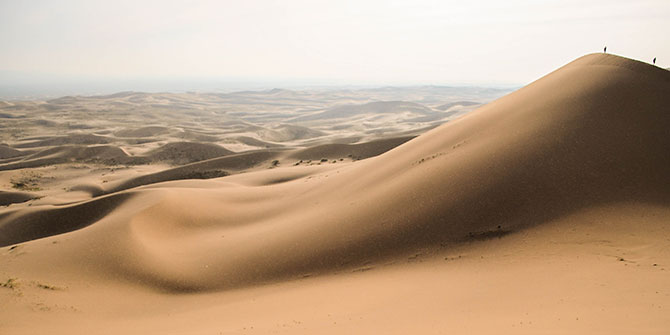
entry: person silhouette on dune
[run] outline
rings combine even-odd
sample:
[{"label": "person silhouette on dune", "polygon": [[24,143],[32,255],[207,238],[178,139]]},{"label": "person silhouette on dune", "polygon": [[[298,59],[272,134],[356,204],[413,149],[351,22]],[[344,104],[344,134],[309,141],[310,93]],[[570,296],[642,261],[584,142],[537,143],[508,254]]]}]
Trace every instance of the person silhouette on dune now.
[{"label": "person silhouette on dune", "polygon": [[656,57],[654,57],[652,63],[653,61],[654,66],[655,65],[656,59]]},{"label": "person silhouette on dune", "polygon": [[607,52],[607,48],[605,45],[604,50],[603,52],[606,53]]}]

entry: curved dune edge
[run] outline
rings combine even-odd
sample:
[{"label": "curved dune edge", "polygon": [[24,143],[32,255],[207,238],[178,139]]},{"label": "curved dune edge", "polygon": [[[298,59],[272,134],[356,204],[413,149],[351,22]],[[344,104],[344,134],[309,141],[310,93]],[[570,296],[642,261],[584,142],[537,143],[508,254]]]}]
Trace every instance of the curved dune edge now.
[{"label": "curved dune edge", "polygon": [[59,145],[30,154],[16,150],[21,154],[19,159],[11,159],[7,162],[0,164],[0,171],[21,169],[76,162],[105,164],[106,165],[116,165],[120,164],[137,165],[153,163],[186,164],[230,155],[234,153],[216,144],[192,142],[172,142],[138,156],[131,156],[120,147],[113,145]]},{"label": "curved dune edge", "polygon": [[5,246],[51,236],[65,233],[83,228],[96,222],[118,208],[120,204],[130,198],[131,194],[125,193],[120,193],[79,204],[66,206],[51,206],[47,209],[42,208],[28,209],[5,212],[0,217],[0,246]]},{"label": "curved dune edge", "polygon": [[7,206],[11,204],[25,202],[34,199],[39,198],[39,195],[27,192],[18,192],[4,191],[0,191],[0,206]]},{"label": "curved dune edge", "polygon": [[[109,210],[99,210],[92,201],[90,211],[104,213],[102,218],[78,214],[65,214],[68,221],[96,223],[68,234],[26,243],[19,271],[52,271],[65,275],[85,272],[87,276],[113,278],[168,292],[190,292],[229,289],[355,268],[431,246],[449,246],[468,239],[497,235],[554,220],[591,208],[629,201],[667,206],[670,198],[670,155],[666,155],[670,146],[670,114],[666,113],[670,95],[670,75],[664,70],[616,56],[599,54],[582,57],[520,90],[374,158],[281,183],[257,186],[242,181],[254,178],[254,174],[227,177],[213,182],[220,187],[203,187],[198,183],[138,191],[143,195],[126,199]],[[0,218],[0,229],[19,225],[22,212]],[[40,215],[39,226],[49,231],[64,219]],[[67,240],[54,246],[50,245],[56,237]],[[49,254],[38,252],[49,246]]]}]

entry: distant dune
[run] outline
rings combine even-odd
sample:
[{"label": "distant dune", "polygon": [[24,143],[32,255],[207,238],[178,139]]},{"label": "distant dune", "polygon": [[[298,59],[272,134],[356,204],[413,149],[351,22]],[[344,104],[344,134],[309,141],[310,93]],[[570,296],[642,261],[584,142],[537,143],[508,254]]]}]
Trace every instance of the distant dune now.
[{"label": "distant dune", "polygon": [[305,121],[329,119],[336,119],[350,117],[354,115],[377,114],[381,113],[388,114],[395,114],[405,112],[416,113],[424,115],[433,112],[428,108],[416,103],[405,102],[401,101],[383,101],[379,102],[372,102],[361,105],[353,105],[337,106],[325,111],[310,115],[298,117],[292,121]]},{"label": "distant dune", "polygon": [[169,132],[169,128],[161,126],[148,126],[146,127],[117,131],[114,135],[121,137],[150,137],[160,135]]},{"label": "distant dune", "polygon": [[11,170],[52,165],[76,161],[81,162],[92,162],[110,164],[110,165],[131,163],[132,159],[123,150],[116,146],[102,145],[87,146],[77,145],[63,145],[43,150],[33,154],[25,156],[22,160],[4,164],[0,164],[0,171],[5,170]]},{"label": "distant dune", "polygon": [[478,105],[481,103],[469,101],[455,101],[457,102],[453,102],[445,104],[435,107],[436,109],[444,111],[457,106],[471,106]]},{"label": "distant dune", "polygon": [[272,148],[296,149],[319,144],[340,142],[344,139],[358,137],[361,142],[392,137],[418,134],[472,110],[475,105],[456,105],[448,111],[438,110],[435,106],[470,100],[491,101],[507,91],[467,87],[408,87],[365,90],[325,90],[321,91],[273,90],[253,92],[237,92],[222,94],[196,93],[155,93],[127,92],[89,97],[71,96],[42,101],[8,101],[0,103],[0,117],[4,120],[1,127],[7,131],[0,133],[0,141],[15,149],[44,149],[51,146],[108,144],[122,147],[132,155],[140,154],[166,143],[181,141],[200,142],[220,145],[235,152]]},{"label": "distant dune", "polygon": [[167,162],[178,165],[229,155],[233,153],[233,152],[215,144],[192,142],[173,142],[164,145],[147,153],[146,155],[150,160],[160,162]]},{"label": "distant dune", "polygon": [[284,142],[298,140],[308,139],[322,136],[326,134],[321,131],[313,130],[307,127],[287,124],[283,124],[271,129],[261,129],[257,132],[261,138],[269,141],[278,142]]},{"label": "distant dune", "polygon": [[[147,333],[417,333],[608,333],[665,332],[670,324],[667,306],[670,289],[670,225],[670,112],[670,73],[650,65],[606,53],[583,56],[525,87],[421,135],[349,145],[330,144],[309,148],[282,148],[234,154],[214,150],[224,156],[161,171],[108,182],[93,199],[57,205],[10,206],[0,214],[0,281],[5,283],[0,293],[7,303],[0,320],[7,333],[69,333],[73,330],[108,333],[142,332]],[[323,110],[302,118],[322,119],[374,110],[427,114],[444,110],[401,102],[367,103]],[[147,156],[166,154],[167,160],[180,158],[180,150],[210,150],[211,146],[177,144],[148,151]],[[200,181],[197,174],[218,170],[223,177]],[[274,91],[270,94],[295,97],[290,91]]]},{"label": "distant dune", "polygon": [[57,136],[21,143],[14,145],[15,148],[31,148],[49,146],[63,145],[70,144],[105,144],[110,143],[110,139],[105,137],[89,134],[72,134],[74,135],[62,136]]},{"label": "distant dune", "polygon": [[0,145],[0,159],[12,158],[24,155],[24,154],[26,154],[21,151],[4,145]]},{"label": "distant dune", "polygon": [[291,152],[288,158],[298,160],[318,160],[325,159],[327,162],[333,159],[350,158],[358,160],[373,157],[381,154],[392,149],[401,144],[412,139],[414,137],[400,137],[355,144],[329,144],[319,145],[304,149]]}]

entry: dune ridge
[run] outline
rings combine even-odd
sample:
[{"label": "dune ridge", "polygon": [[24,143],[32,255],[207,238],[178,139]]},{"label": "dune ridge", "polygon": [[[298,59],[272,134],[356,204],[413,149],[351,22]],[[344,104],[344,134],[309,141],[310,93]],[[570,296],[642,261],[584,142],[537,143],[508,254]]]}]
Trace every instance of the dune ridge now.
[{"label": "dune ridge", "polygon": [[131,156],[123,148],[113,145],[63,145],[55,146],[32,153],[19,152],[14,157],[20,158],[0,163],[0,171],[37,167],[75,162],[84,163],[94,163],[106,165],[136,165],[156,163],[165,163],[173,165],[181,165],[233,154],[234,152],[215,144],[194,142],[171,142],[142,154]]}]

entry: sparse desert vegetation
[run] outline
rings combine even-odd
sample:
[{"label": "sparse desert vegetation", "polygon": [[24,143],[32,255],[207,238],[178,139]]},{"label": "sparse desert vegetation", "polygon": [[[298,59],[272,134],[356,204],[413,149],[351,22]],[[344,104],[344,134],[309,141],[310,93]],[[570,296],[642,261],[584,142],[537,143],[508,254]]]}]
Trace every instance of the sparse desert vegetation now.
[{"label": "sparse desert vegetation", "polygon": [[37,191],[41,190],[40,185],[40,181],[42,178],[42,174],[38,172],[34,171],[21,171],[20,174],[13,176],[10,181],[12,188],[25,191]]},{"label": "sparse desert vegetation", "polygon": [[14,290],[18,288],[19,284],[19,283],[18,279],[14,278],[9,278],[4,282],[0,282],[0,287],[8,288]]}]

